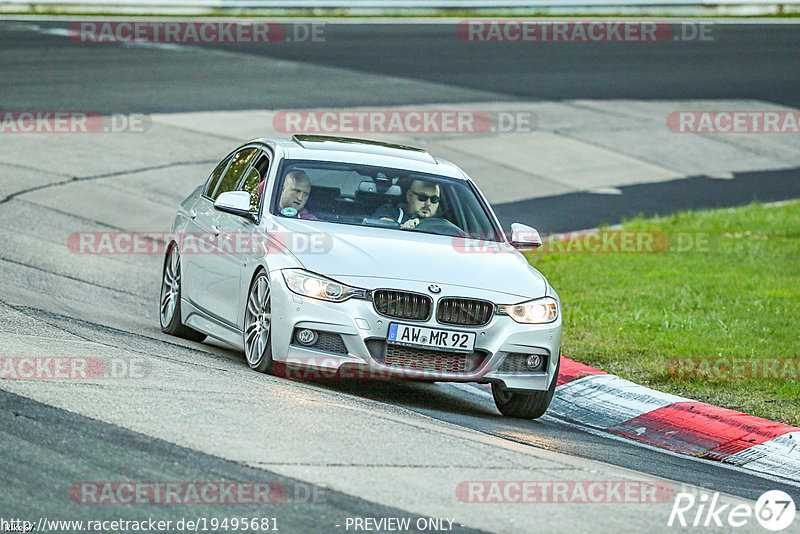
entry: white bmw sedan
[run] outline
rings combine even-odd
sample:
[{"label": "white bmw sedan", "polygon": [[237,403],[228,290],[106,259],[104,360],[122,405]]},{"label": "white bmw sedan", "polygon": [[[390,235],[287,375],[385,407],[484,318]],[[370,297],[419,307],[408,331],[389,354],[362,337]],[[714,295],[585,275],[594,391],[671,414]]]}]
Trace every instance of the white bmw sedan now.
[{"label": "white bmw sedan", "polygon": [[559,297],[543,276],[517,250],[542,244],[535,229],[515,223],[508,238],[484,197],[462,169],[417,148],[363,140],[298,134],[291,139],[255,139],[228,154],[181,205],[174,222],[164,263],[160,305],[160,322],[164,332],[200,341],[209,336],[244,351],[248,365],[258,371],[297,377],[377,378],[490,383],[499,412],[511,417],[538,418],[546,412],[555,390],[560,361],[561,311]]}]

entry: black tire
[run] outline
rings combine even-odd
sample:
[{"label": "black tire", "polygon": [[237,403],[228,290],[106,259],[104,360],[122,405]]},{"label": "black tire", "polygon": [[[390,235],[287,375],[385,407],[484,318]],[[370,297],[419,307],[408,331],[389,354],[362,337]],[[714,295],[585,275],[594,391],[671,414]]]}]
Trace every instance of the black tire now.
[{"label": "black tire", "polygon": [[[168,250],[165,259],[162,274],[162,283],[159,302],[159,315],[161,328],[163,332],[192,341],[201,342],[206,339],[206,335],[182,324],[181,319],[181,277],[180,256],[177,246],[173,244]],[[170,300],[174,306],[169,308]]]},{"label": "black tire", "polygon": [[273,363],[271,345],[271,298],[269,288],[269,280],[266,272],[262,270],[254,278],[250,286],[245,307],[243,337],[246,361],[251,368],[262,373],[273,373]]},{"label": "black tire", "polygon": [[538,391],[530,393],[524,393],[508,391],[504,386],[496,383],[492,383],[492,391],[494,400],[498,409],[504,416],[508,417],[524,419],[536,419],[542,416],[547,410],[552,400],[556,388],[560,366],[560,355],[551,384],[548,389],[544,391]]}]

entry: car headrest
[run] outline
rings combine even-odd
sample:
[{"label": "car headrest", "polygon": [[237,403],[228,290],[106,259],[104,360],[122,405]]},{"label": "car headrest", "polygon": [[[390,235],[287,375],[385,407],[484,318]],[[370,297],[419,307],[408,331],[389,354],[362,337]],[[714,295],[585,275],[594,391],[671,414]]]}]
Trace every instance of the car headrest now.
[{"label": "car headrest", "polygon": [[335,187],[312,186],[308,199],[308,207],[316,209],[331,210],[335,204],[336,200],[340,195],[341,192],[339,188]]},{"label": "car headrest", "polygon": [[370,180],[365,180],[360,182],[358,189],[358,193],[377,194],[381,194],[391,196],[401,196],[402,191],[399,185],[392,185],[384,190],[374,181]]}]

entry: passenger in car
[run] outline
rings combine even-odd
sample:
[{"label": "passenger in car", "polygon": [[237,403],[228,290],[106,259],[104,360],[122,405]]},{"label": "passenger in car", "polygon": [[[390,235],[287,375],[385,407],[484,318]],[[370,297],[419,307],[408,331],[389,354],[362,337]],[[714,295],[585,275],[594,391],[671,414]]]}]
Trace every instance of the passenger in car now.
[{"label": "passenger in car", "polygon": [[372,216],[382,220],[399,222],[402,228],[415,228],[422,219],[434,217],[439,207],[440,199],[440,189],[438,184],[419,179],[414,179],[404,194],[406,202],[396,206],[392,204],[386,204],[378,208]]},{"label": "passenger in car", "polygon": [[307,174],[301,170],[293,170],[285,175],[283,187],[279,202],[279,213],[284,216],[311,220],[317,220],[319,219],[305,209],[311,190],[310,180]]}]

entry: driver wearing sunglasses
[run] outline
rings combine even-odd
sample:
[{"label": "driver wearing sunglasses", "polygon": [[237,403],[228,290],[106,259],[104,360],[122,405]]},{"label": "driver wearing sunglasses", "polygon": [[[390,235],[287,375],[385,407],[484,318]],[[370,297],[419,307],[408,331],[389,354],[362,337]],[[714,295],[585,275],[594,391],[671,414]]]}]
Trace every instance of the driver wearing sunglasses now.
[{"label": "driver wearing sunglasses", "polygon": [[382,220],[399,222],[402,228],[415,228],[422,219],[434,217],[439,207],[440,197],[440,189],[438,185],[424,180],[417,179],[412,182],[405,195],[406,203],[395,206],[387,204],[377,209],[373,216]]}]

